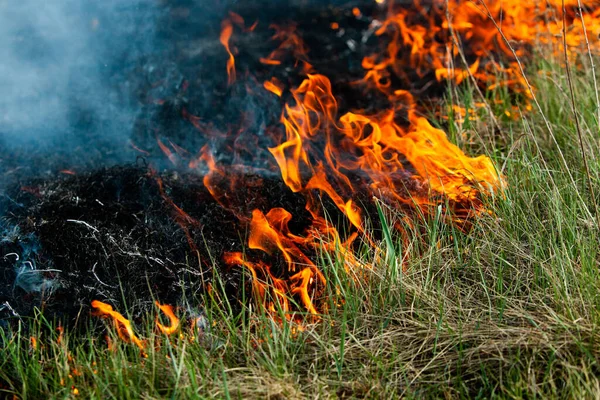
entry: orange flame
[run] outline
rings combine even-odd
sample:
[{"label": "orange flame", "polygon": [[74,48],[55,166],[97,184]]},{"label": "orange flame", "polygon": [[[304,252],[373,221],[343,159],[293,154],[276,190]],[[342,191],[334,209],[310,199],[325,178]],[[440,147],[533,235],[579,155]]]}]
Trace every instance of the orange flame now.
[{"label": "orange flame", "polygon": [[281,97],[283,90],[283,84],[276,78],[274,77],[270,79],[272,80],[266,81],[264,83],[264,88],[280,97]]},{"label": "orange flame", "polygon": [[156,306],[167,316],[170,322],[170,326],[166,326],[160,323],[157,316],[156,325],[161,332],[167,335],[170,335],[178,331],[180,324],[179,318],[174,314],[173,307],[169,305],[162,305],[155,301]]},{"label": "orange flame", "polygon": [[255,263],[244,260],[241,253],[227,253],[224,258],[226,263],[230,265],[242,265],[250,271],[253,279],[252,283],[254,295],[264,303],[265,293],[269,292],[273,300],[267,304],[263,304],[270,313],[277,310],[276,303],[283,312],[288,312],[290,308],[287,296],[298,295],[303,306],[313,315],[319,314],[314,303],[314,297],[320,293],[321,289],[326,283],[326,279],[318,268],[303,252],[299,247],[311,242],[317,247],[314,236],[306,238],[293,235],[289,230],[288,225],[292,217],[288,211],[280,208],[270,210],[266,215],[258,210],[253,210],[248,245],[250,249],[261,250],[268,254],[280,253],[284,258],[288,267],[288,271],[297,272],[285,280],[274,275],[269,266],[261,262]]},{"label": "orange flame", "polygon": [[222,23],[220,39],[220,43],[223,45],[226,50],[229,57],[227,61],[226,68],[228,76],[228,84],[231,85],[235,82],[236,78],[235,61],[234,55],[231,51],[229,42],[231,37],[233,33],[233,26],[231,20],[225,19]]},{"label": "orange flame", "polygon": [[[497,75],[500,70],[508,75],[500,84],[526,96],[531,96],[512,51],[519,57],[526,55],[538,44],[556,46],[556,37],[562,36],[562,0],[531,2],[513,0],[478,2],[454,0],[434,0],[429,8],[422,7],[419,0],[414,0],[414,7],[394,7],[390,4],[388,15],[374,35],[387,38],[387,45],[384,50],[365,57],[362,64],[367,71],[362,81],[388,94],[389,86],[380,84],[392,73],[402,79],[408,79],[405,71],[415,71],[421,78],[433,71],[437,80],[451,80],[459,84],[470,75],[480,84],[488,89],[497,87]],[[582,49],[585,39],[582,20],[589,32],[598,32],[600,25],[600,2],[596,0],[566,0],[565,4],[568,27],[566,40],[569,48]],[[461,47],[469,49],[469,54],[475,58],[467,69],[456,68],[464,62],[459,56]],[[588,35],[592,48],[598,53],[600,38],[594,35]],[[507,66],[498,62],[498,55],[505,57]],[[561,48],[556,48],[554,54],[560,54]],[[410,53],[410,57],[401,57],[406,52]],[[579,15],[579,1],[583,7]]]},{"label": "orange flame", "polygon": [[[507,0],[500,2],[482,2],[451,0],[431,0],[425,8],[419,0],[414,0],[412,7],[398,7],[392,2],[378,1],[380,13],[387,9],[385,20],[373,22],[374,37],[379,41],[362,61],[364,76],[353,84],[355,88],[380,91],[388,100],[390,105],[377,111],[354,110],[341,113],[329,77],[315,73],[308,57],[309,50],[293,23],[285,26],[271,25],[278,46],[259,61],[273,67],[293,64],[306,79],[291,92],[292,100],[285,104],[280,118],[286,136],[273,135],[276,144],[269,150],[285,184],[295,193],[301,193],[306,199],[306,209],[313,219],[301,234],[289,230],[292,214],[283,209],[240,211],[227,194],[237,189],[228,167],[218,164],[206,144],[197,158],[188,162],[191,169],[203,162],[209,171],[202,181],[217,202],[235,214],[249,231],[248,243],[249,253],[264,252],[263,256],[284,261],[284,267],[250,259],[238,251],[224,254],[224,263],[245,268],[250,274],[254,301],[276,319],[280,310],[288,320],[293,320],[294,299],[311,315],[327,311],[321,300],[326,278],[310,258],[319,250],[335,252],[343,258],[344,268],[358,278],[364,265],[352,254],[351,245],[359,236],[375,246],[365,231],[365,211],[358,193],[379,199],[392,209],[416,207],[425,212],[446,201],[459,212],[484,212],[482,196],[501,190],[504,183],[488,157],[467,155],[421,115],[422,109],[405,87],[410,87],[416,76],[426,85],[436,81],[460,84],[470,79],[483,89],[494,90],[500,85],[524,97],[532,97],[515,57],[531,54],[535,44],[552,45],[562,30],[561,0],[534,2]],[[567,43],[572,52],[585,46],[582,20],[589,32],[600,32],[600,0],[582,0],[584,10],[578,10],[579,0],[566,0]],[[229,56],[227,63],[228,83],[232,85],[236,78],[235,60],[230,43],[234,28],[249,32],[257,25],[246,28],[242,16],[232,13],[222,23],[220,41]],[[321,195],[330,201],[346,216],[351,233],[343,239],[325,219]],[[188,229],[198,224],[167,197],[158,178],[161,195],[173,207],[175,219],[185,231],[191,247],[196,249]],[[187,157],[186,152],[172,143],[158,141],[158,145],[174,164]],[[263,82],[264,89],[281,98],[285,86],[272,76]],[[183,117],[209,137],[226,134],[212,132],[200,120],[184,111]],[[395,225],[405,242],[411,236],[412,224],[406,218]],[[159,328],[163,332],[177,329],[172,309],[156,304],[171,319],[171,326]],[[589,34],[591,46],[597,54],[600,39]],[[469,111],[469,117],[486,104],[475,103]],[[361,10],[355,7],[351,14],[358,19],[365,19]],[[451,111],[465,115],[467,110],[456,105]],[[340,22],[329,22],[331,28],[341,32]],[[498,73],[507,77],[498,83]],[[463,221],[458,214],[453,221]]]},{"label": "orange flame", "polygon": [[[290,304],[286,295],[288,291],[288,286],[285,280],[278,278],[273,275],[269,266],[261,262],[255,263],[245,260],[242,253],[236,252],[224,254],[224,260],[227,265],[239,265],[245,267],[251,273],[252,279],[253,298],[266,310],[273,313],[280,309],[289,319]],[[265,295],[270,292],[270,296]]]},{"label": "orange flame", "polygon": [[[456,202],[475,202],[481,189],[486,192],[501,188],[501,181],[490,160],[484,156],[469,158],[456,146],[449,142],[444,132],[433,127],[413,109],[412,98],[404,93],[395,93],[404,102],[408,102],[408,128],[401,127],[394,119],[395,110],[390,110],[379,115],[369,116],[351,113],[338,117],[336,100],[332,94],[329,80],[323,75],[311,75],[293,92],[296,106],[286,106],[282,120],[286,129],[287,140],[280,145],[270,150],[278,164],[284,181],[295,192],[317,189],[327,194],[356,227],[361,229],[360,211],[352,204],[351,194],[358,189],[350,180],[349,173],[355,173],[367,177],[374,195],[385,193],[406,204],[415,201],[426,204],[430,201],[424,197],[415,199],[415,193],[402,195],[408,166],[412,166],[417,175],[408,174],[422,186],[426,186]],[[317,149],[324,146],[325,151],[321,154]],[[316,208],[309,211],[316,213]]]},{"label": "orange flame", "polygon": [[93,300],[91,304],[93,308],[97,309],[96,315],[110,317],[112,318],[114,324],[118,334],[121,339],[127,342],[132,342],[143,350],[144,348],[142,341],[136,336],[129,320],[116,311],[114,311],[112,306],[97,300]]}]

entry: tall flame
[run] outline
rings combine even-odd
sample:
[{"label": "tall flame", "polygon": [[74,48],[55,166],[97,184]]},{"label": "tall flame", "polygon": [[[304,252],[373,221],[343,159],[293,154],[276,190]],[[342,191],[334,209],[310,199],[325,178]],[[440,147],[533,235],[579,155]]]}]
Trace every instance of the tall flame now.
[{"label": "tall flame", "polygon": [[[483,90],[493,90],[501,86],[526,101],[533,95],[515,57],[531,55],[536,44],[554,45],[556,36],[562,33],[562,0],[531,2],[513,0],[491,1],[431,0],[426,3],[414,0],[412,7],[397,6],[391,1],[376,10],[385,11],[385,18],[372,22],[373,45],[365,38],[366,56],[362,57],[359,79],[349,84],[363,95],[381,98],[386,104],[375,111],[349,108],[336,96],[329,77],[318,73],[309,61],[309,50],[297,24],[271,25],[277,47],[257,60],[265,71],[275,71],[281,66],[304,78],[298,86],[290,87],[280,75],[263,78],[264,91],[278,96],[284,104],[279,126],[264,129],[274,142],[268,149],[272,157],[269,170],[278,170],[285,185],[293,192],[303,195],[310,218],[301,234],[290,229],[294,215],[282,208],[249,210],[236,204],[229,193],[238,189],[239,182],[231,178],[233,166],[220,164],[207,143],[187,165],[192,169],[202,169],[204,185],[220,205],[235,214],[248,233],[247,252],[231,251],[223,254],[225,265],[243,268],[249,273],[254,303],[277,319],[294,320],[298,308],[314,316],[327,311],[323,296],[327,278],[313,260],[320,251],[334,253],[348,272],[358,279],[363,279],[361,272],[365,267],[352,252],[352,244],[359,238],[377,250],[377,245],[366,228],[368,213],[365,204],[373,198],[393,209],[420,209],[426,213],[439,205],[448,204],[453,212],[451,221],[459,222],[485,211],[483,197],[502,189],[504,182],[487,156],[468,156],[424,117],[422,104],[406,88],[422,87],[445,81],[458,85],[469,80]],[[589,32],[600,33],[600,0],[565,0],[567,25],[566,41],[572,56],[586,44],[583,33],[583,23]],[[246,28],[242,16],[231,13],[221,24],[220,42],[228,55],[226,67],[229,86],[236,81],[235,61],[231,40],[235,28],[250,33],[258,24]],[[161,179],[157,178],[160,193],[173,211],[173,217],[185,232],[192,249],[197,250],[189,230],[200,227],[198,223],[166,195]],[[346,217],[349,232],[343,235],[329,223],[323,205],[325,199]],[[173,164],[179,166],[191,154],[174,144],[157,138],[158,145]],[[227,136],[184,110],[183,117],[205,135],[209,143]],[[173,333],[179,324],[171,308],[156,304],[171,321],[171,326],[158,326],[162,332]],[[135,341],[127,320],[111,309],[105,312],[121,324],[128,340]],[[597,55],[600,44],[598,35],[588,35],[590,47]],[[339,22],[330,22],[329,27],[340,35],[343,28]],[[410,235],[398,224],[399,234],[405,242]],[[351,11],[354,18],[365,18],[362,11],[356,8]],[[483,107],[487,103],[474,103],[472,107]],[[498,73],[506,77],[498,82]],[[411,227],[407,216],[403,222]]]},{"label": "tall flame", "polygon": [[[508,76],[500,84],[507,87],[516,93],[531,96],[514,56],[523,57],[539,44],[550,45],[557,44],[556,37],[562,37],[562,0],[540,1],[520,1],[516,0],[490,1],[433,0],[427,10],[420,0],[414,0],[414,7],[390,7],[388,15],[374,35],[384,38],[387,43],[385,49],[364,58],[362,64],[367,71],[362,81],[388,94],[390,90],[389,79],[391,74],[407,80],[406,71],[414,71],[423,78],[432,72],[438,81],[449,80],[460,83],[470,76],[487,89],[494,89],[497,85],[497,75],[500,71]],[[584,35],[583,24],[589,32],[600,32],[600,0],[565,0],[565,4],[569,28],[566,33],[566,41],[569,48],[581,49],[587,39],[591,42],[591,46],[597,53],[600,39],[597,35]],[[459,57],[462,48],[467,48],[471,62],[467,68],[459,68],[466,60]],[[497,61],[499,54],[507,60],[504,66]],[[561,48],[555,48],[556,54],[560,54]],[[408,51],[410,57],[402,57]]]},{"label": "tall flame", "polygon": [[[327,194],[357,228],[361,228],[360,213],[352,204],[351,194],[358,189],[351,183],[350,174],[356,174],[366,178],[374,196],[384,192],[403,204],[413,201],[428,203],[426,198],[417,199],[402,195],[409,163],[417,174],[411,178],[456,202],[474,202],[483,183],[485,192],[500,188],[501,181],[490,159],[484,156],[473,158],[467,156],[456,146],[450,142],[444,132],[435,128],[415,111],[411,96],[403,93],[400,102],[393,109],[369,116],[349,112],[338,118],[337,105],[328,78],[322,75],[309,75],[296,90],[292,91],[296,104],[286,106],[282,121],[286,129],[287,140],[277,147],[270,149],[280,168],[284,181],[295,192],[312,189],[317,189]],[[396,108],[408,108],[408,127],[403,127],[395,119]]]},{"label": "tall flame", "polygon": [[228,84],[231,85],[235,82],[236,78],[235,61],[234,55],[231,51],[229,42],[233,33],[233,25],[230,19],[226,19],[222,22],[222,26],[220,38],[220,42],[224,47],[228,55],[228,59],[227,61],[226,68],[228,76]]}]

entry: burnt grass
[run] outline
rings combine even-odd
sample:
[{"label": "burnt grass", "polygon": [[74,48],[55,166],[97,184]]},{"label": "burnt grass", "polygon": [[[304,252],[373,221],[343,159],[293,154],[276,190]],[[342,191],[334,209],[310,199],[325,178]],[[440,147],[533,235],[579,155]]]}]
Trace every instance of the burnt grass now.
[{"label": "burnt grass", "polygon": [[[243,267],[224,265],[222,258],[225,252],[245,252],[248,259],[267,261],[277,275],[285,277],[286,265],[282,256],[246,248],[251,210],[258,209],[266,214],[272,208],[283,207],[294,215],[289,227],[292,233],[301,235],[310,223],[310,216],[305,209],[305,196],[291,192],[278,176],[267,177],[231,168],[229,177],[232,182],[242,182],[238,190],[228,192],[229,206],[225,207],[217,202],[203,184],[201,175],[175,171],[157,172],[143,164],[113,167],[73,176],[64,175],[48,180],[38,180],[14,186],[3,195],[6,210],[2,222],[4,233],[0,246],[0,304],[8,305],[0,315],[5,322],[32,315],[37,307],[49,320],[56,319],[69,326],[88,319],[91,311],[90,302],[95,299],[110,303],[118,310],[126,311],[135,318],[141,317],[152,309],[154,300],[181,306],[192,314],[202,310],[196,299],[218,275],[232,304],[241,306],[243,287],[249,283],[242,279]],[[330,221],[339,221],[340,230],[344,229],[343,216],[331,202],[323,197],[323,203]],[[310,249],[303,249],[307,255],[314,257]],[[177,209],[184,210],[184,219]]]},{"label": "burnt grass", "polygon": [[[280,98],[264,90],[261,83],[275,76],[289,88],[297,86],[305,77],[299,68],[285,67],[296,62],[292,56],[276,67],[257,62],[279,46],[270,23],[293,24],[309,50],[307,58],[316,71],[330,77],[340,114],[357,109],[369,114],[390,108],[389,99],[376,91],[365,91],[350,83],[363,77],[362,58],[383,44],[371,33],[365,36],[376,12],[374,2],[351,2],[342,7],[333,4],[308,7],[287,2],[265,8],[267,3],[241,4],[233,9],[245,18],[247,27],[258,20],[257,30],[241,33],[238,27],[230,42],[236,53],[237,82],[228,87],[225,72],[226,53],[217,39],[228,9],[208,10],[203,1],[170,1],[156,23],[154,52],[116,61],[106,83],[139,107],[130,131],[120,141],[102,134],[106,121],[73,102],[73,129],[58,146],[47,148],[11,148],[0,139],[0,163],[5,181],[0,190],[0,321],[15,321],[39,309],[50,319],[57,318],[69,325],[88,318],[92,299],[104,301],[136,318],[153,308],[153,300],[182,306],[195,313],[187,300],[203,292],[218,273],[233,304],[241,304],[243,268],[223,265],[223,253],[243,250],[251,259],[267,261],[276,275],[285,277],[283,257],[246,249],[250,215],[255,208],[266,214],[272,208],[283,207],[293,215],[289,230],[301,236],[310,224],[305,195],[292,193],[282,181],[268,148],[281,143],[284,133],[280,118],[283,105],[293,100],[288,89]],[[214,199],[202,182],[204,172],[191,172],[182,167],[206,145],[227,172],[219,183],[228,198],[225,207]],[[363,206],[367,219],[372,221],[374,238],[380,236],[377,226],[378,219],[365,176],[360,171],[347,174],[357,192],[345,194]],[[434,76],[393,77],[395,87],[409,89],[431,102],[446,91],[443,85],[430,84]],[[327,196],[321,196],[324,214],[344,233],[348,223]],[[157,144],[157,139],[178,149],[174,167]],[[405,183],[406,195],[422,189],[410,179],[410,165],[407,174],[396,178]],[[397,109],[397,124],[407,124],[405,110]],[[353,17],[351,9],[359,5],[364,15]],[[332,33],[330,22],[338,22],[340,30]],[[314,250],[302,249],[312,259]],[[207,19],[208,12],[221,14]]]},{"label": "burnt grass", "polygon": [[[161,0],[154,32],[140,30],[136,40],[153,36],[154,48],[140,54],[133,39],[129,53],[107,63],[106,85],[113,88],[110,105],[133,104],[134,113],[116,121],[85,106],[85,92],[70,102],[70,130],[48,135],[55,140],[18,146],[7,141],[0,126],[0,346],[0,397],[180,397],[301,398],[328,395],[342,398],[445,397],[552,398],[597,396],[600,355],[598,348],[598,237],[581,157],[564,88],[570,86],[563,68],[530,74],[546,116],[531,110],[518,120],[502,119],[502,129],[493,130],[496,157],[508,181],[506,197],[492,199],[491,212],[471,226],[473,207],[437,197],[433,214],[395,203],[392,195],[374,190],[364,171],[344,171],[355,190],[339,188],[343,198],[360,204],[369,235],[388,255],[406,251],[406,275],[390,277],[400,263],[392,264],[356,239],[353,250],[376,268],[358,282],[335,282],[341,259],[336,253],[329,262],[312,248],[300,248],[329,278],[328,288],[314,297],[327,312],[315,325],[308,315],[308,331],[296,332],[296,321],[275,326],[273,316],[254,311],[251,276],[243,266],[225,264],[223,254],[242,251],[248,261],[268,264],[276,277],[290,277],[283,256],[247,248],[252,211],[282,207],[291,213],[290,232],[304,237],[311,223],[306,193],[293,193],[285,184],[269,149],[286,139],[280,119],[284,104],[294,104],[290,90],[305,78],[292,55],[278,67],[258,62],[279,46],[270,24],[293,24],[309,49],[307,62],[330,79],[340,115],[351,110],[371,115],[395,106],[397,125],[407,125],[403,105],[392,105],[385,95],[350,83],[363,77],[362,57],[384,50],[387,40],[374,36],[374,17],[381,21],[386,9],[371,1],[315,0],[214,2],[195,0]],[[420,106],[439,107],[448,88],[431,74],[408,70],[391,76],[391,87],[411,91]],[[92,315],[91,300],[105,301],[132,321],[148,353],[122,341],[114,342],[114,328]],[[218,40],[222,21],[231,10],[244,17],[246,28],[258,20],[256,30],[243,33],[236,24],[231,43],[236,59],[237,82],[228,86],[225,65],[228,56]],[[177,315],[192,325],[191,335],[154,335],[155,300],[175,306]],[[595,103],[589,99],[590,73],[585,80],[574,79],[592,159],[594,149]],[[314,192],[324,214],[345,239],[353,231],[346,218],[324,193]],[[391,178],[405,197],[430,195],[413,177],[411,165]],[[217,197],[203,184],[209,169],[198,157],[208,147],[220,169],[213,176]],[[519,94],[503,93],[496,118],[520,104]],[[274,76],[287,87],[280,98],[265,90],[261,84]],[[399,235],[388,242],[378,218],[396,221]],[[346,291],[338,308],[325,296],[339,288]],[[205,296],[218,283],[228,301]],[[381,216],[372,195],[383,205],[399,213]],[[115,34],[101,23],[99,31],[109,45]],[[547,137],[550,122],[564,154]],[[419,1],[425,24],[432,1]],[[123,5],[125,12],[140,14],[133,1]],[[395,5],[415,7],[414,0],[395,0]],[[591,162],[592,176],[598,176],[597,163]],[[469,147],[470,136],[455,141]],[[361,8],[362,16],[353,16],[353,6]],[[398,56],[408,61],[410,48]],[[157,142],[171,149],[168,157]],[[480,122],[492,126],[489,116]]]},{"label": "burnt grass", "polygon": [[[274,76],[293,87],[304,79],[294,68],[272,68],[256,61],[281,44],[270,39],[274,32],[269,23],[289,24],[291,14],[299,21],[298,32],[310,47],[310,61],[333,77],[334,90],[344,94],[340,109],[387,104],[384,97],[366,99],[346,84],[354,75],[332,73],[336,70],[354,71],[356,79],[360,78],[362,56],[344,44],[349,36],[359,41],[371,18],[355,19],[349,8],[323,7],[301,7],[281,3],[265,15],[264,4],[247,4],[234,9],[259,27],[255,32],[233,35],[238,81],[229,88],[226,81],[224,49],[217,39],[228,9],[209,10],[199,1],[170,1],[156,23],[154,52],[134,57],[124,56],[111,65],[112,74],[106,77],[108,85],[140,107],[126,142],[102,134],[106,121],[75,102],[71,106],[72,131],[58,136],[58,141],[42,147],[36,144],[14,149],[0,137],[0,162],[4,181],[0,188],[0,324],[5,325],[33,315],[37,308],[50,320],[57,319],[70,326],[90,317],[90,302],[96,298],[137,319],[153,308],[153,300],[182,306],[191,313],[202,305],[186,303],[202,292],[218,273],[233,304],[241,305],[243,267],[224,266],[222,258],[224,252],[243,251],[252,259],[267,261],[277,275],[285,272],[283,257],[246,249],[249,222],[253,208],[265,213],[278,206],[292,213],[290,232],[301,235],[312,220],[305,209],[306,197],[290,192],[277,173],[268,150],[284,135],[279,120],[283,104],[291,99],[289,91],[280,99],[262,89],[262,82]],[[157,139],[180,146],[195,155],[203,145],[209,145],[218,163],[225,165],[244,165],[248,168],[228,167],[222,184],[227,196],[226,208],[217,202],[202,183],[203,176],[169,164],[157,143]],[[324,196],[324,213],[344,231],[346,223],[339,210]],[[347,29],[346,37],[331,35],[328,21],[339,20]],[[367,191],[353,195],[354,199],[371,208],[370,213],[376,215]],[[188,115],[194,115],[202,124],[195,127]],[[176,206],[190,217],[178,215]],[[206,19],[208,12],[221,14]],[[363,10],[370,16],[371,4]],[[140,154],[144,160],[131,163]],[[360,176],[349,177],[358,184]],[[311,249],[303,249],[312,258]]]}]

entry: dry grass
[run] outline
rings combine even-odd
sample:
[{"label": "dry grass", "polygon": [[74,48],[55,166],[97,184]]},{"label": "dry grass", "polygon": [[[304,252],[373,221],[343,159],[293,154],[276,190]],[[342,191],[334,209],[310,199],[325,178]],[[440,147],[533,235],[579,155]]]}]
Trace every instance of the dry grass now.
[{"label": "dry grass", "polygon": [[[383,260],[366,249],[357,256],[372,267],[358,282],[340,268],[340,260],[323,258],[320,264],[329,280],[345,293],[345,301],[316,323],[307,322],[307,330],[294,334],[290,325],[279,326],[262,313],[247,308],[242,315],[231,315],[216,297],[202,299],[211,328],[198,338],[166,338],[153,332],[151,315],[146,326],[138,328],[147,339],[148,358],[144,358],[135,347],[118,341],[112,351],[93,332],[83,338],[68,334],[59,341],[53,326],[39,317],[29,322],[40,343],[32,348],[26,329],[1,333],[0,388],[6,396],[21,398],[164,398],[377,398],[400,397],[596,398],[600,396],[599,362],[600,358],[600,275],[599,232],[589,184],[600,194],[597,98],[589,89],[595,75],[589,59],[576,60],[580,67],[568,77],[565,68],[539,56],[537,65],[529,66],[529,79],[536,92],[537,110],[525,111],[516,119],[502,117],[513,105],[507,96],[503,104],[481,110],[477,121],[460,124],[451,120],[448,127],[460,146],[478,154],[485,142],[495,144],[487,153],[501,168],[508,182],[505,194],[488,199],[491,215],[480,218],[468,235],[445,223],[447,210],[427,219],[411,215],[416,232],[407,246],[394,236],[379,245],[385,254],[409,254],[404,272],[398,268],[398,259]],[[467,86],[453,89],[451,98],[467,107],[473,103],[474,91]],[[571,108],[574,103],[580,124],[581,140],[577,136]],[[588,156],[587,171],[581,156],[581,145]],[[337,288],[329,287],[328,297],[333,303]],[[400,217],[387,211],[388,220]],[[491,129],[497,120],[502,129]]]}]

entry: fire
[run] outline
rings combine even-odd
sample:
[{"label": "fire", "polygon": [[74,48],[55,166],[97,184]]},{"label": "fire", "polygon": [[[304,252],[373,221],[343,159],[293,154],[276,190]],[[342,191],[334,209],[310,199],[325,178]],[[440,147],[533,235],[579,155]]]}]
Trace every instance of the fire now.
[{"label": "fire", "polygon": [[155,301],[156,306],[167,316],[170,322],[169,326],[162,325],[157,318],[156,323],[157,328],[164,334],[169,335],[173,334],[179,330],[180,322],[179,318],[174,314],[173,307],[169,305],[162,305]]},{"label": "fire", "polygon": [[[387,43],[380,51],[365,57],[361,63],[367,71],[362,81],[389,94],[389,87],[377,82],[386,81],[391,74],[403,79],[408,79],[406,71],[416,71],[418,76],[424,78],[433,71],[438,81],[447,80],[459,84],[470,76],[483,88],[491,90],[497,87],[497,74],[502,71],[508,77],[499,83],[515,93],[531,96],[514,55],[522,57],[532,52],[537,44],[556,46],[556,37],[562,37],[562,2],[558,0],[539,2],[527,2],[514,0],[490,1],[433,0],[426,10],[419,0],[415,0],[413,7],[391,7],[387,17],[375,33]],[[583,23],[589,32],[598,32],[600,28],[600,2],[596,0],[565,1],[568,29],[565,37],[569,48],[582,50],[586,40],[583,30]],[[591,47],[598,50],[600,41],[597,35],[590,35]],[[586,12],[581,15],[578,11],[580,2]],[[560,44],[555,50],[555,54],[561,54]],[[468,68],[456,67],[464,64],[469,61]],[[468,55],[461,53],[463,49],[468,49]]]},{"label": "fire", "polygon": [[[360,189],[351,183],[350,174],[364,175],[374,196],[383,193],[393,196],[398,203],[408,203],[414,199],[414,194],[403,196],[404,177],[409,173],[409,163],[416,172],[411,178],[456,202],[476,201],[481,183],[487,185],[486,192],[501,188],[501,181],[491,161],[485,156],[473,158],[467,156],[456,146],[449,142],[444,132],[433,127],[425,118],[418,116],[411,97],[404,94],[398,107],[408,108],[408,126],[404,127],[394,120],[395,108],[372,116],[350,113],[338,116],[336,100],[331,91],[331,86],[327,77],[320,75],[310,75],[293,93],[297,105],[286,107],[282,121],[286,128],[287,140],[277,147],[270,149],[278,163],[284,181],[294,191],[317,189],[327,194],[357,229],[361,227],[360,211],[352,205],[351,194]],[[421,202],[428,203],[427,198],[420,198]],[[324,148],[325,152],[319,153],[318,148]]]},{"label": "fire", "polygon": [[[97,300],[93,300],[91,304],[95,310],[94,315],[111,318],[118,334],[119,338],[127,342],[133,343],[141,350],[144,355],[144,342],[137,337],[134,331],[130,321],[121,314],[114,310],[112,306]],[[181,324],[179,319],[175,314],[172,306],[154,302],[158,309],[169,319],[170,325],[163,325],[157,317],[155,324],[158,330],[165,335],[171,335],[179,331]],[[113,346],[107,336],[109,343],[109,348]],[[32,343],[34,343],[35,338],[32,338]],[[62,338],[62,331],[60,331],[61,335]]]},{"label": "fire", "polygon": [[274,272],[271,266],[261,261],[249,261],[245,255],[239,252],[226,253],[224,257],[225,263],[232,266],[240,266],[246,268],[251,276],[253,299],[276,319],[281,310],[287,320],[294,321],[296,313],[292,309],[289,298],[296,297],[301,305],[311,314],[316,316],[323,311],[318,305],[323,289],[327,282],[323,274],[304,252],[315,251],[322,248],[330,252],[338,251],[340,258],[344,259],[345,268],[349,272],[363,268],[351,253],[343,250],[350,248],[357,235],[352,235],[343,243],[337,230],[322,218],[316,218],[304,237],[291,234],[288,225],[293,216],[287,211],[280,208],[271,210],[265,215],[258,210],[253,210],[248,243],[248,248],[262,251],[270,255],[278,254],[283,257],[287,266],[287,271]]},{"label": "fire", "polygon": [[[377,258],[379,254],[378,244],[366,228],[369,216],[369,202],[394,210],[418,210],[426,215],[441,207],[450,207],[449,223],[461,223],[474,216],[486,213],[483,197],[503,190],[504,182],[489,157],[467,155],[425,117],[423,104],[413,89],[425,90],[432,85],[449,82],[456,86],[469,81],[485,92],[501,88],[527,102],[533,95],[515,57],[528,57],[537,44],[556,46],[556,36],[562,33],[562,1],[530,2],[507,0],[493,2],[449,0],[414,1],[411,8],[377,0],[380,19],[371,23],[372,39],[364,38],[366,51],[356,58],[358,72],[347,85],[374,104],[364,109],[348,108],[338,88],[340,77],[320,74],[309,58],[309,50],[297,23],[271,25],[273,46],[255,60],[262,69],[253,79],[265,88],[254,92],[247,86],[247,93],[278,97],[283,106],[278,126],[260,127],[261,133],[272,142],[268,146],[246,149],[248,153],[266,149],[270,158],[265,170],[276,171],[289,189],[304,198],[308,218],[301,233],[290,228],[298,216],[281,207],[249,210],[236,204],[230,195],[245,183],[232,178],[232,172],[256,166],[243,164],[238,156],[230,166],[210,151],[215,140],[234,139],[248,128],[242,124],[219,131],[183,109],[182,116],[208,139],[201,149],[187,151],[171,141],[162,141],[157,137],[157,144],[174,166],[186,166],[203,174],[203,183],[216,201],[239,219],[240,231],[248,232],[246,252],[232,250],[222,253],[222,260],[227,266],[246,270],[254,304],[277,321],[300,321],[299,312],[309,313],[314,321],[328,311],[323,298],[328,281],[314,259],[322,251],[335,255],[345,270],[359,282],[365,278],[367,268],[353,252],[353,244],[359,239],[372,246]],[[600,32],[600,0],[581,1],[586,12],[579,14],[579,0],[566,0],[567,44],[572,55],[587,44],[582,33],[584,23],[589,32]],[[258,23],[246,28],[242,16],[231,12],[221,25],[220,41],[228,57],[226,67],[228,86],[236,81],[235,48],[230,44],[234,31],[253,32]],[[157,185],[175,220],[185,232],[191,249],[198,251],[190,231],[201,225],[167,196],[161,179],[157,177]],[[96,301],[93,306],[114,319],[120,337],[141,346],[128,321],[109,306]],[[457,105],[447,108],[460,120],[477,118],[477,110],[487,107],[487,102],[476,102],[467,109]],[[181,324],[170,306],[156,304],[171,322],[167,327],[157,322],[158,329],[165,334],[175,333]],[[324,200],[346,220],[342,229],[332,225],[323,206]],[[406,215],[395,227],[405,243],[413,233],[413,225]],[[342,22],[328,20],[333,35],[342,35],[344,28]],[[356,21],[368,19],[365,9],[352,8],[351,13]],[[590,46],[597,54],[600,43],[598,35],[589,35]],[[235,144],[226,148],[235,151]]]},{"label": "fire", "polygon": [[269,91],[275,94],[279,97],[282,95],[284,86],[283,85],[277,78],[274,77],[269,80],[264,82],[264,88]]},{"label": "fire", "polygon": [[[326,281],[322,273],[316,266],[299,248],[297,244],[304,244],[305,240],[290,233],[288,226],[292,216],[288,211],[279,208],[270,210],[266,216],[258,210],[253,210],[248,245],[250,249],[261,250],[268,254],[278,252],[284,257],[289,271],[294,272],[301,268],[301,270],[290,278],[289,290],[281,290],[288,289],[288,285],[279,287],[278,294],[288,293],[299,294],[304,305],[312,314],[318,314],[309,294],[309,283],[325,285]],[[294,277],[300,275],[307,278],[297,283]],[[276,277],[268,273],[270,279],[276,280]]]},{"label": "fire", "polygon": [[222,24],[220,38],[220,42],[226,50],[228,55],[227,66],[228,82],[230,86],[236,81],[235,59],[231,51],[229,42],[231,37],[233,33],[233,27],[232,23],[230,19],[225,19]]},{"label": "fire", "polygon": [[96,310],[96,315],[100,316],[104,316],[112,318],[115,327],[118,334],[121,339],[127,342],[132,342],[142,350],[145,348],[142,342],[135,334],[131,325],[131,322],[116,311],[114,311],[112,306],[97,300],[93,300],[91,304]]},{"label": "fire", "polygon": [[221,31],[219,40],[221,44],[226,50],[228,57],[226,64],[226,69],[228,77],[228,84],[231,85],[236,81],[236,77],[235,58],[233,54],[232,49],[230,46],[230,40],[234,31],[234,26],[236,26],[244,32],[252,32],[258,26],[258,21],[255,21],[250,27],[246,27],[244,19],[238,14],[233,12],[229,12],[229,17],[223,20],[221,24]]},{"label": "fire", "polygon": [[224,254],[224,262],[229,265],[237,265],[245,267],[251,274],[252,278],[251,282],[252,286],[254,300],[259,303],[262,308],[273,314],[280,310],[285,314],[287,318],[290,318],[289,313],[291,309],[288,298],[289,287],[287,282],[283,279],[277,278],[272,272],[270,266],[261,262],[254,263],[246,260],[243,254],[238,252]]},{"label": "fire", "polygon": [[157,317],[156,322],[156,326],[160,331],[166,335],[171,335],[179,330],[179,320],[173,311],[173,307],[169,305],[165,304],[160,304],[157,300],[154,304],[165,314],[171,323],[169,326],[164,325],[159,322]]}]

